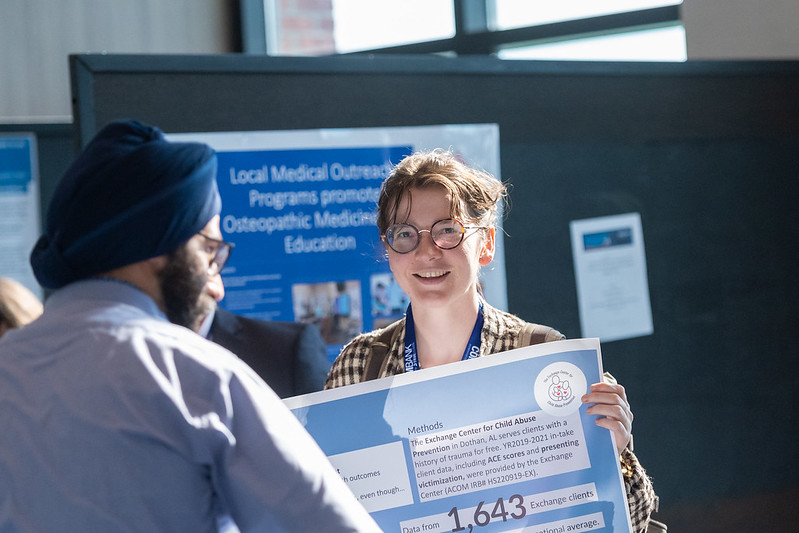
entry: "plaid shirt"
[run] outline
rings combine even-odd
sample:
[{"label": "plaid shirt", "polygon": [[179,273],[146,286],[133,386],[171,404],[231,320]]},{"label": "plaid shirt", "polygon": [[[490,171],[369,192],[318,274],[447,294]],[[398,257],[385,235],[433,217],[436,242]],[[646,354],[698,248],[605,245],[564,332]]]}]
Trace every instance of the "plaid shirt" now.
[{"label": "plaid shirt", "polygon": [[[633,528],[636,533],[645,532],[651,512],[656,509],[657,499],[650,480],[631,449],[625,449],[621,456],[622,470]],[[521,329],[526,324],[522,319],[499,310],[483,301],[484,323],[481,334],[480,357],[522,347]],[[359,335],[346,345],[334,363],[328,376],[325,388],[329,389],[352,384],[362,381],[373,343],[386,330],[380,329]],[[396,328],[385,360],[382,365],[379,374],[380,378],[404,373],[404,360],[403,356],[405,325],[404,318],[386,328]],[[545,342],[561,340],[565,337],[555,330],[549,329]]]}]

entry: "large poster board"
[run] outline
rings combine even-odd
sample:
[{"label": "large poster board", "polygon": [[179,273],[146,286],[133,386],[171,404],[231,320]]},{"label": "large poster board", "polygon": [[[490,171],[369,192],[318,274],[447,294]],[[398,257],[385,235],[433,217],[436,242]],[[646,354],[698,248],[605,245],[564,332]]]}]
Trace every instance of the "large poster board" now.
[{"label": "large poster board", "polygon": [[598,339],[576,339],[527,347],[503,353],[287,399],[286,403],[316,440],[358,499],[386,532],[520,531],[541,533],[563,531],[631,531],[626,497],[612,433],[596,425],[579,398],[603,375]]},{"label": "large poster board", "polygon": [[[646,239],[646,258],[654,334],[603,343],[605,362],[627,390],[635,415],[635,444],[661,500],[660,517],[670,524],[700,500],[716,511],[727,497],[753,502],[799,486],[799,460],[786,469],[784,452],[795,447],[792,431],[775,431],[772,417],[759,415],[799,401],[799,393],[792,380],[799,368],[796,346],[784,331],[794,331],[799,302],[793,242],[799,241],[799,179],[799,61],[582,62],[512,61],[492,57],[367,54],[320,57],[275,57],[235,54],[209,56],[88,54],[71,56],[75,130],[83,145],[110,119],[134,117],[173,132],[290,130],[452,124],[499,124],[502,178],[512,185],[504,226],[508,310],[527,320],[552,326],[570,337],[580,337],[581,327],[569,228],[570,221],[639,212]],[[700,396],[693,387],[673,388],[687,376],[707,376],[708,365],[733,369],[711,380]],[[799,425],[799,411],[791,410],[781,424],[784,429]],[[742,405],[751,406],[746,424],[738,424]],[[756,456],[759,460],[732,464],[726,458]],[[692,428],[680,435],[662,431],[671,426]],[[729,402],[729,390],[736,390],[740,401]],[[738,480],[731,495],[729,479]],[[731,436],[718,443],[719,433]]]},{"label": "large poster board", "polygon": [[[231,312],[264,319],[307,322],[318,326],[326,342],[331,362],[344,344],[359,333],[385,326],[403,316],[409,301],[391,275],[375,222],[377,201],[382,183],[394,165],[413,151],[437,148],[451,149],[468,162],[499,177],[499,129],[493,124],[382,128],[358,128],[260,132],[226,132],[168,135],[173,140],[197,140],[211,145],[218,153],[218,183],[223,202],[221,227],[224,238],[237,245],[222,275],[227,294],[221,305]],[[507,309],[502,233],[497,231],[497,251],[493,263],[481,274],[486,301],[499,308]]]}]

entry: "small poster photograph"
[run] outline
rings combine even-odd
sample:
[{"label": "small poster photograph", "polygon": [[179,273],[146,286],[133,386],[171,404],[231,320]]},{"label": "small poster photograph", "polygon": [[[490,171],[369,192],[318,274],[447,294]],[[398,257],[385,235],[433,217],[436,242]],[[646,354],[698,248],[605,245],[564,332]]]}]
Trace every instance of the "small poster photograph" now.
[{"label": "small poster photograph", "polygon": [[295,320],[300,322],[313,324],[318,327],[327,345],[343,345],[362,331],[363,327],[363,312],[361,302],[361,283],[357,280],[349,280],[307,284],[292,284],[292,292]]},{"label": "small poster photograph", "polygon": [[379,273],[373,274],[370,278],[371,312],[374,328],[382,328],[399,319],[404,315],[410,300],[397,283],[394,277],[391,273]]}]

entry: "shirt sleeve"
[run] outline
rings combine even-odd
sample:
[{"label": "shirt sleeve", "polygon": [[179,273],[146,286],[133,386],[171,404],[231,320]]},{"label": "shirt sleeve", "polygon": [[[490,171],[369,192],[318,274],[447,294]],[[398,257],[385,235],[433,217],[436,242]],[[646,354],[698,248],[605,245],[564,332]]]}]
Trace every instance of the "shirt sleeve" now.
[{"label": "shirt sleeve", "polygon": [[[627,447],[623,452],[620,458],[629,509],[633,530],[637,533],[645,532],[652,512],[656,511],[658,502],[653,486],[644,469],[630,447]],[[616,377],[606,371],[603,375],[603,381],[617,385]]]},{"label": "shirt sleeve", "polygon": [[658,500],[649,477],[633,452],[626,448],[621,455],[622,470],[633,531],[637,533],[642,533],[646,531],[651,513],[656,510]]},{"label": "shirt sleeve", "polygon": [[332,365],[325,384],[325,389],[330,389],[352,384],[357,383],[361,381],[371,348],[371,340],[374,335],[368,334],[363,334],[350,341],[343,349]]},{"label": "shirt sleeve", "polygon": [[213,411],[219,414],[222,429],[216,431],[211,454],[211,479],[222,505],[242,532],[275,530],[276,523],[281,531],[292,532],[324,531],[329,532],[376,532],[381,531],[368,513],[356,499],[313,439],[275,393],[261,379],[242,364],[220,380],[216,405]]}]

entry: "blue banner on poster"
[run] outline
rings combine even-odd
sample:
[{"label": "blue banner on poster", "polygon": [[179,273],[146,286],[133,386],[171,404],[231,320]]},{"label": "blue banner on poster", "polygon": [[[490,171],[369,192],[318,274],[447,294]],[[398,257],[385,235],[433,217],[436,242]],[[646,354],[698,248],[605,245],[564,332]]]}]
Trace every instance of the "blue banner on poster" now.
[{"label": "blue banner on poster", "polygon": [[601,359],[598,339],[577,339],[539,345],[285,400],[286,404],[311,433],[358,499],[386,532],[519,531],[540,533],[562,531],[631,531],[630,520],[620,468],[611,432],[596,425],[580,400],[590,384],[602,380]]},{"label": "blue banner on poster", "polygon": [[617,229],[587,234],[583,234],[583,242],[584,250],[588,251],[598,249],[604,249],[619,246],[629,245],[633,243],[633,232],[632,228]]},{"label": "blue banner on poster", "polygon": [[32,159],[31,155],[34,149],[31,137],[8,137],[0,136],[0,192],[17,192],[26,193],[33,179]]},{"label": "blue banner on poster", "polygon": [[408,299],[395,283],[385,260],[375,224],[375,209],[381,185],[394,164],[412,151],[411,146],[232,151],[218,151],[218,182],[223,201],[221,224],[224,239],[237,244],[223,275],[227,295],[221,305],[234,313],[270,320],[299,321],[318,325],[326,342],[331,360],[338,354],[342,345],[361,332],[384,326],[402,316]]}]

